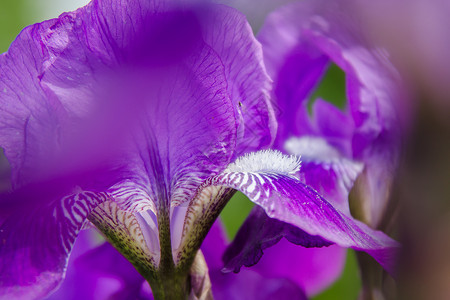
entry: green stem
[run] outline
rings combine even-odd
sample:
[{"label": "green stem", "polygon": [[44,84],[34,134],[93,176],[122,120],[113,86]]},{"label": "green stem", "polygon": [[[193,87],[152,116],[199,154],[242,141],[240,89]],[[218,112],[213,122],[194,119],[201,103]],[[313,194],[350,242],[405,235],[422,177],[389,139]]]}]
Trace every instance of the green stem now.
[{"label": "green stem", "polygon": [[170,210],[163,205],[159,210],[158,221],[159,234],[161,254],[159,268],[156,274],[155,278],[149,278],[147,279],[151,286],[154,297],[155,300],[180,300],[187,299],[189,294],[189,272],[181,272],[175,268],[172,252],[170,228]]},{"label": "green stem", "polygon": [[155,300],[179,300],[188,299],[189,291],[190,288],[189,283],[189,274],[182,274],[178,272],[165,270],[165,271],[160,270],[158,273],[157,278],[151,279],[148,280],[152,289],[152,292]]}]

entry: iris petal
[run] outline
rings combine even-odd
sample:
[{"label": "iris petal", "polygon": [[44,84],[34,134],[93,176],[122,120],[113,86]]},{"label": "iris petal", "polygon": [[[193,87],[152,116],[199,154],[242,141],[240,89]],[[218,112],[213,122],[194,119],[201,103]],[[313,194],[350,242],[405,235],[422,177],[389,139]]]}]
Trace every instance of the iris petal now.
[{"label": "iris petal", "polygon": [[88,216],[97,205],[107,200],[109,196],[103,193],[81,192],[64,198],[49,205],[30,205],[16,209],[10,213],[9,217],[1,224],[0,231],[0,271],[0,281],[1,285],[0,296],[6,299],[32,299],[41,298],[57,287],[63,276],[67,263],[67,259],[77,236],[86,221]]},{"label": "iris petal", "polygon": [[[343,247],[348,247],[369,253],[387,270],[393,273],[395,268],[393,260],[397,252],[399,244],[380,231],[375,231],[363,223],[352,218],[345,213],[340,211],[327,201],[311,187],[306,185],[293,175],[298,170],[294,167],[290,170],[283,168],[270,170],[266,168],[258,169],[260,153],[247,156],[248,160],[254,160],[256,166],[248,172],[242,171],[229,171],[235,167],[229,168],[223,173],[211,177],[205,181],[199,191],[198,201],[191,204],[192,206],[209,207],[216,205],[203,203],[204,199],[201,195],[204,193],[208,194],[220,188],[225,188],[237,190],[247,195],[249,199],[262,208],[269,218],[274,219],[278,222],[283,222],[290,225],[276,232],[275,239],[270,232],[265,236],[261,237],[260,241],[264,239],[269,239],[268,245],[272,244],[284,235],[289,236],[292,241],[307,246],[322,246],[334,243]],[[296,234],[286,234],[285,229],[298,228]],[[191,216],[194,220],[199,217],[194,209]],[[243,264],[241,260],[232,268],[238,268]],[[256,244],[256,248],[261,255],[260,244]],[[250,259],[253,263],[258,260],[258,253],[254,259]],[[262,156],[271,158],[266,151]],[[279,159],[279,154],[275,153],[275,159]],[[285,157],[289,162],[292,158]],[[253,229],[259,228],[257,224]]]}]

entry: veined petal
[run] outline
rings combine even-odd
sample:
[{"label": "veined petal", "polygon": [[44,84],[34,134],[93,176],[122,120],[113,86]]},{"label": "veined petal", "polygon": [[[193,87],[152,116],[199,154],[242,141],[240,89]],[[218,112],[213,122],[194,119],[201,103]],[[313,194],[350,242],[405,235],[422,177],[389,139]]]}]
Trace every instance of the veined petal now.
[{"label": "veined petal", "polygon": [[[252,201],[262,207],[269,217],[292,225],[302,230],[310,236],[314,236],[322,241],[331,242],[343,247],[349,247],[369,253],[388,271],[393,272],[393,258],[399,244],[381,232],[373,230],[363,223],[353,219],[334,207],[313,189],[303,183],[293,175],[297,170],[298,165],[290,170],[285,168],[269,170],[260,164],[261,157],[270,158],[270,154],[266,153],[255,153],[246,157],[248,166],[253,160],[254,166],[248,171],[231,171],[239,168],[235,165],[229,166],[227,170],[219,175],[209,178],[202,186],[206,192],[218,186],[231,188],[243,192]],[[284,159],[275,153],[272,158],[277,160]],[[288,166],[293,158],[284,157]]]},{"label": "veined petal", "polygon": [[145,214],[154,214],[151,210],[142,212],[125,210],[119,203],[111,199],[111,201],[106,201],[95,208],[89,217],[90,221],[105,234],[108,239],[129,261],[133,263],[140,272],[146,275],[152,275],[157,269],[159,262],[160,254],[158,232],[156,225],[150,226],[146,219]]},{"label": "veined petal", "polygon": [[128,179],[120,182],[108,189],[108,192],[123,209],[132,213],[145,211],[150,210],[156,213],[156,209],[154,203],[150,197],[148,192],[148,188],[146,188],[145,182],[143,182],[134,176],[133,180]]},{"label": "veined petal", "polygon": [[[25,173],[40,178],[42,170],[62,171],[61,165],[82,168],[104,161],[123,172],[115,177],[112,184],[137,177],[145,184],[152,201],[163,199],[176,205],[188,200],[202,181],[212,174],[222,171],[233,155],[236,143],[236,112],[227,87],[239,87],[244,96],[254,102],[265,93],[269,80],[258,58],[261,50],[247,28],[241,33],[244,18],[229,8],[216,6],[206,9],[155,1],[132,0],[125,4],[120,1],[97,0],[72,13],[63,14],[59,18],[31,26],[12,44],[9,52],[1,56],[2,75],[0,79],[2,108],[0,112],[2,119],[0,146],[4,147],[6,155],[11,162],[14,181],[18,184],[26,181],[18,175]],[[244,65],[258,70],[261,86],[253,87],[247,77],[239,78]],[[244,53],[240,46],[233,44],[232,40],[240,40],[249,47],[244,51],[248,58],[233,60],[234,54]],[[261,118],[269,120],[270,108],[256,110]],[[226,38],[213,39],[211,32],[226,32]],[[206,12],[212,16],[202,17],[200,12]],[[253,120],[254,115],[245,119]]]},{"label": "veined petal", "polygon": [[77,235],[85,222],[92,209],[110,197],[104,193],[80,192],[57,201],[50,205],[43,205],[30,203],[25,207],[16,208],[0,226],[0,272],[0,281],[2,288],[0,292],[0,297],[6,299],[38,299],[44,296],[57,287],[63,277],[67,263],[67,259]]},{"label": "veined petal", "polygon": [[274,113],[270,99],[271,80],[265,70],[261,45],[256,40],[253,35],[252,30],[244,15],[236,10],[228,7],[221,6],[213,8],[206,13],[203,21],[206,25],[205,40],[219,55],[224,65],[227,79],[229,83],[228,89],[234,108],[238,124],[238,139],[235,157],[247,152],[255,151],[271,145],[275,136],[277,127]]},{"label": "veined petal", "polygon": [[64,117],[64,113],[59,103],[53,99],[46,96],[37,79],[40,74],[47,52],[40,45],[40,41],[36,38],[41,31],[47,30],[54,22],[48,21],[23,30],[12,45],[7,53],[0,55],[0,146],[5,149],[5,153],[11,166],[11,182],[13,187],[19,187],[26,184],[32,175],[32,170],[45,167],[33,158],[53,155],[57,144],[58,128]]}]

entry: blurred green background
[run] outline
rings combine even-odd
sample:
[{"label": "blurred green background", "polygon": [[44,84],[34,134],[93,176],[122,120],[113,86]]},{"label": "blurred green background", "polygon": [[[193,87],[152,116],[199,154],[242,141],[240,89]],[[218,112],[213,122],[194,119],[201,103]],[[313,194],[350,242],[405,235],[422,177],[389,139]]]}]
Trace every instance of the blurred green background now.
[{"label": "blurred green background", "polygon": [[[18,34],[25,26],[39,21],[58,16],[61,12],[74,10],[89,1],[86,0],[0,0],[0,53],[6,52],[10,44]],[[328,289],[314,298],[316,300],[353,299],[357,298],[361,284],[358,271],[356,259],[354,252],[350,250],[348,252],[346,265],[342,277]],[[322,82],[311,97],[311,103],[319,97],[334,103],[340,108],[344,108],[346,103],[345,90],[345,74],[336,66],[332,65],[325,76]],[[221,216],[225,224],[229,237],[233,238],[242,223],[250,211],[253,205],[244,195],[238,193],[230,202],[224,210]]]}]

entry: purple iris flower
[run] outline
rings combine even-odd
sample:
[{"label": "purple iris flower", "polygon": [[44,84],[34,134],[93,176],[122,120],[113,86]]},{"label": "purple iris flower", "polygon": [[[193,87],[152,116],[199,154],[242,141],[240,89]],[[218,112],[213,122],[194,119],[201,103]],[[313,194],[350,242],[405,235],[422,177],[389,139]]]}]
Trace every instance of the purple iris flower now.
[{"label": "purple iris flower", "polygon": [[[362,189],[361,216],[370,226],[377,227],[386,211],[387,202],[391,183],[397,164],[401,142],[401,133],[405,130],[407,111],[403,103],[405,96],[400,76],[390,62],[388,53],[373,43],[362,25],[363,21],[353,1],[323,1],[304,1],[290,4],[270,15],[260,32],[259,39],[263,45],[265,62],[269,75],[275,80],[274,95],[280,113],[276,147],[291,154],[303,154],[303,161],[325,160],[343,162],[348,166],[353,162],[360,162],[363,167],[362,173],[356,184]],[[332,64],[336,64],[345,73],[346,107],[342,110],[322,99],[315,99],[310,114],[308,108],[310,96]],[[307,181],[310,185],[309,175],[303,163]],[[314,140],[325,146],[311,145]],[[341,207],[345,211],[349,209]]]},{"label": "purple iris flower", "polygon": [[[402,120],[399,114],[401,102],[401,81],[383,51],[370,44],[360,27],[357,16],[352,14],[352,2],[324,1],[310,0],[286,5],[270,15],[261,30],[258,37],[263,46],[265,63],[270,76],[274,79],[273,97],[276,101],[279,124],[275,147],[286,153],[302,157],[302,166],[298,174],[300,180],[316,190],[345,215],[350,216],[349,194],[353,187],[352,196],[358,205],[356,211],[363,220],[375,227],[379,226],[382,218],[386,212],[390,186],[398,160]],[[238,272],[242,266],[253,266],[265,252],[284,237],[295,245],[324,246],[323,242],[302,236],[298,229],[269,216],[259,207],[255,207],[224,256],[226,269]],[[348,103],[344,110],[322,99],[316,99],[311,106],[309,98],[332,63],[336,63],[345,72]],[[312,251],[309,258],[313,260],[315,255]]]},{"label": "purple iris flower", "polygon": [[[81,9],[24,29],[7,52],[0,56],[0,142],[11,168],[11,188],[0,196],[0,294],[2,298],[39,299],[54,290],[62,280],[67,266],[67,259],[78,234],[89,222],[97,227],[111,244],[131,263],[149,284],[156,299],[183,299],[195,291],[197,251],[220,212],[236,190],[245,194],[261,209],[250,216],[249,222],[258,222],[258,216],[267,215],[279,223],[273,227],[290,241],[308,247],[320,247],[334,244],[367,252],[391,272],[391,259],[398,244],[385,235],[352,218],[299,179],[300,159],[270,150],[256,151],[271,145],[276,128],[273,109],[269,101],[270,80],[264,68],[261,49],[244,17],[233,9],[219,5],[193,5],[175,1],[143,1],[95,0]],[[254,235],[248,242],[253,245],[261,235]]]}]

